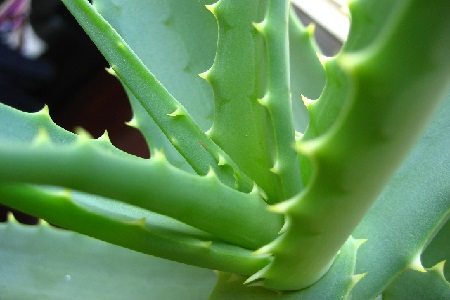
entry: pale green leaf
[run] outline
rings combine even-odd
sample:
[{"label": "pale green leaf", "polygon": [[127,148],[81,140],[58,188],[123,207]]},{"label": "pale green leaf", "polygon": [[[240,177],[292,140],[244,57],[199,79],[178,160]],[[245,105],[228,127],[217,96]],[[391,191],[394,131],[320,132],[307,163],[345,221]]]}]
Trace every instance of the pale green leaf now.
[{"label": "pale green leaf", "polygon": [[[211,126],[212,118],[212,90],[209,84],[197,75],[205,71],[212,65],[216,48],[217,28],[215,17],[203,6],[214,1],[198,1],[191,0],[179,1],[151,1],[95,0],[94,5],[103,16],[122,36],[147,67],[167,89],[188,111],[193,117],[199,126],[205,131]],[[169,161],[178,167],[187,170],[191,168],[172,145],[133,95],[128,92],[137,124],[147,141],[151,149],[164,149]]]},{"label": "pale green leaf", "polygon": [[355,237],[368,239],[367,243],[362,246],[357,257],[357,271],[361,273],[368,272],[367,276],[356,286],[354,291],[355,299],[369,299],[379,295],[394,277],[407,268],[421,253],[427,244],[445,222],[450,214],[450,121],[450,93],[436,112],[434,118],[425,133],[364,219],[354,232]]},{"label": "pale green leaf", "polygon": [[212,271],[167,261],[132,251],[71,232],[53,228],[48,226],[25,226],[14,222],[0,225],[0,299],[59,299],[194,299],[206,299],[213,287],[216,276]]},{"label": "pale green leaf", "polygon": [[383,293],[382,298],[384,300],[391,300],[414,299],[420,300],[437,299],[450,299],[450,284],[445,280],[441,271],[442,263],[425,272],[421,272],[414,270],[407,270],[394,280]]},{"label": "pale green leaf", "polygon": [[273,291],[262,287],[258,287],[256,282],[255,286],[248,286],[243,284],[246,278],[226,273],[219,273],[219,277],[218,282],[211,296],[211,299],[243,299],[247,300],[254,299],[263,300],[268,299],[293,300],[300,299],[305,300],[309,299],[313,300],[318,299],[346,299],[349,295],[350,291],[354,284],[363,275],[354,277],[355,263],[356,254],[361,242],[350,237],[342,248],[340,254],[336,257],[335,261],[328,272],[315,284],[305,289],[298,291],[287,292]]}]

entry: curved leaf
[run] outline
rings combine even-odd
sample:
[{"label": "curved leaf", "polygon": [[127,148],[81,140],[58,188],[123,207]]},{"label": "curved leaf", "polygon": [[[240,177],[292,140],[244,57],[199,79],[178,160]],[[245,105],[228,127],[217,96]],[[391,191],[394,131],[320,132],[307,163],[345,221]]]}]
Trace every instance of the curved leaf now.
[{"label": "curved leaf", "polygon": [[[197,75],[209,68],[213,61],[216,48],[217,32],[217,26],[214,18],[204,5],[213,2],[204,0],[200,1],[190,0],[178,1],[174,0],[164,1],[95,0],[94,5],[102,16],[122,35],[133,50],[158,79],[179,102],[183,104],[200,127],[205,131],[211,126],[213,96],[211,86]],[[169,161],[177,167],[187,170],[192,170],[185,160],[173,146],[131,92],[128,93],[134,114],[134,121],[143,134],[152,151],[163,148]]]},{"label": "curved leaf", "polygon": [[438,109],[431,124],[405,161],[353,234],[356,238],[365,238],[369,241],[361,247],[357,257],[357,272],[368,272],[367,276],[356,286],[354,291],[355,299],[368,299],[376,297],[394,278],[416,260],[422,252],[427,244],[450,216],[450,152],[450,117],[450,93]]},{"label": "curved leaf", "polygon": [[35,226],[26,226],[13,222],[5,224],[0,224],[0,299],[56,299],[159,299],[206,299],[213,287],[216,277],[212,271],[176,263],[135,252],[75,233],[53,228],[45,225]]}]

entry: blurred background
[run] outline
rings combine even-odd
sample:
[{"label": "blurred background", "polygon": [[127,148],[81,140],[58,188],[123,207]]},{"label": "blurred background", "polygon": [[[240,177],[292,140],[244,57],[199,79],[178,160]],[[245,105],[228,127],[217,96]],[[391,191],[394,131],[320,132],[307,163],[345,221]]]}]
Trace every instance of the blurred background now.
[{"label": "blurred background", "polygon": [[[117,79],[105,72],[107,63],[91,41],[59,0],[0,0],[0,102],[26,112],[36,112],[48,105],[53,122],[66,129],[72,131],[77,127],[83,127],[94,137],[99,137],[106,129],[113,144],[119,148],[132,154],[143,157],[149,157],[149,152],[142,136],[136,129],[126,126],[125,122],[130,120],[132,115],[125,92]],[[304,25],[313,22],[317,24],[315,33],[317,42],[325,55],[332,55],[337,53],[348,32],[348,18],[340,0],[318,0],[312,1],[292,0]],[[23,223],[36,224],[36,219],[14,212],[15,217]],[[0,206],[0,221],[6,221],[8,209]]]}]

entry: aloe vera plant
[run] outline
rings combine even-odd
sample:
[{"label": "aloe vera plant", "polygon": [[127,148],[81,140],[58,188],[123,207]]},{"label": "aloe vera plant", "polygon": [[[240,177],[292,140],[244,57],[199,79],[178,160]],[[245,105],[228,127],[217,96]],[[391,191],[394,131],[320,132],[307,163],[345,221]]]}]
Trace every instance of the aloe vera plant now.
[{"label": "aloe vera plant", "polygon": [[444,299],[450,297],[450,268],[444,263],[450,254],[450,96],[445,96],[450,84],[450,6],[446,0],[431,1],[407,0],[396,1],[356,0],[348,3],[352,21],[348,39],[336,57],[323,57],[313,40],[313,27],[304,28],[291,10],[289,0],[151,1],[94,0],[92,5],[86,0],[62,0],[110,63],[109,72],[121,81],[129,96],[135,117],[128,123],[142,131],[151,152],[151,159],[139,158],[116,149],[105,135],[95,140],[81,130],[75,135],[53,124],[46,109],[31,115],[0,105],[0,202],[74,232],[55,229],[43,221],[37,226],[24,226],[11,219],[0,227],[0,299],[19,299],[31,296],[44,298],[165,299],[171,298],[254,299],[372,299],[380,296],[384,299]]}]

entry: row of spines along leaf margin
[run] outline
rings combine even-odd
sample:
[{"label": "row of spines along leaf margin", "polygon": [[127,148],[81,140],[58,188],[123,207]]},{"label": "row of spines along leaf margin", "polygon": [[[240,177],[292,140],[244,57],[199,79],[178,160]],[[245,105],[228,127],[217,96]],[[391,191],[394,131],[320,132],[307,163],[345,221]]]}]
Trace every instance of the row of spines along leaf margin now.
[{"label": "row of spines along leaf margin", "polygon": [[[325,103],[325,92],[317,102],[311,102],[308,106],[312,120],[316,119],[322,102],[324,111],[338,102],[337,114],[322,118],[318,123],[329,122],[324,131],[308,139],[308,130],[296,148],[312,167],[310,174],[304,181],[307,185],[304,191],[290,200],[275,206],[271,209],[287,216],[287,225],[281,237],[258,252],[274,255],[274,260],[264,269],[251,278],[269,287],[280,289],[298,289],[311,284],[323,275],[340,247],[364,214],[416,138],[435,105],[430,100],[438,100],[448,85],[449,65],[445,57],[448,52],[448,27],[446,4],[443,0],[441,5],[430,6],[415,0],[404,0],[391,5],[393,9],[385,25],[377,34],[373,34],[373,44],[353,40],[356,29],[350,32],[349,45],[353,42],[353,46],[343,50],[339,55],[325,63],[328,79],[326,89],[336,83],[339,78],[344,80],[343,96]],[[355,20],[367,3],[376,7],[382,6],[372,1],[354,1],[349,5]],[[185,113],[176,105],[160,114],[167,116],[177,111]],[[116,65],[111,65],[122,79],[128,76]],[[123,44],[109,45],[120,49],[126,48]],[[298,259],[299,248],[304,254],[304,259]],[[206,173],[209,166],[217,164],[217,159],[201,172]],[[139,96],[139,88],[132,92]],[[359,25],[363,34],[366,27]],[[429,48],[436,49],[431,56]],[[124,81],[130,88],[133,83]],[[407,20],[423,20],[414,23]]]},{"label": "row of spines along leaf margin", "polygon": [[[371,1],[354,1],[349,4],[350,12],[356,21],[352,25],[347,46],[334,58],[322,60],[328,77],[323,94],[317,101],[306,101],[312,125],[302,138],[297,144],[298,153],[311,165],[311,172],[305,181],[306,187],[300,194],[285,202],[272,206],[271,210],[287,216],[287,223],[280,237],[258,250],[259,254],[272,254],[275,258],[268,266],[250,278],[247,282],[256,282],[270,288],[286,290],[297,290],[311,285],[326,273],[339,249],[368,210],[421,133],[427,121],[447,90],[450,82],[450,62],[447,58],[450,48],[450,6],[443,0],[431,6],[416,0],[404,0],[390,4],[388,18],[366,10],[369,6],[377,13],[383,12],[384,3]],[[365,28],[372,36],[370,42],[363,37]],[[325,124],[321,131],[316,129],[319,123]],[[377,22],[371,23],[372,19],[384,20]]]},{"label": "row of spines along leaf margin", "polygon": [[223,150],[206,135],[195,122],[192,117],[186,110],[166,89],[147,68],[123,39],[87,0],[77,0],[73,1],[61,0],[66,6],[86,32],[92,39],[97,47],[111,65],[109,72],[117,76],[124,85],[136,98],[172,144],[186,160],[197,174],[206,175],[211,167],[223,183],[244,192],[249,192],[253,189],[254,183]]},{"label": "row of spines along leaf margin", "polygon": [[[275,203],[286,199],[296,194],[301,188],[300,171],[297,161],[297,155],[292,147],[295,138],[290,101],[288,40],[287,31],[288,18],[266,17],[260,22],[256,22],[265,12],[266,1],[253,0],[249,1],[222,0],[206,7],[216,16],[219,30],[217,51],[213,66],[207,71],[201,74],[212,86],[214,93],[214,123],[208,134],[214,142],[227,152],[246,174],[254,180],[264,190],[268,203]],[[268,13],[284,13],[290,10],[288,1],[269,1],[271,8]]]}]

